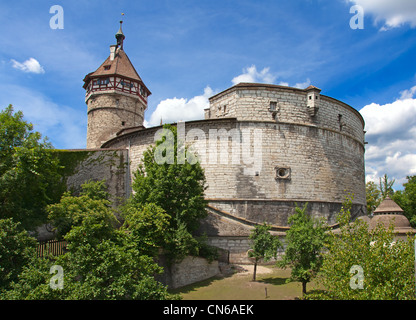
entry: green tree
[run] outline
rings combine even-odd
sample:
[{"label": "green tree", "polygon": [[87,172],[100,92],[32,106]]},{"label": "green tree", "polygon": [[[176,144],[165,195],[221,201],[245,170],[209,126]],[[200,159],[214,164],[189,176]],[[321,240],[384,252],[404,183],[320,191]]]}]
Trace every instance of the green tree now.
[{"label": "green tree", "polygon": [[133,188],[134,192],[129,202],[130,205],[138,208],[147,203],[153,203],[160,207],[170,216],[167,234],[167,241],[164,246],[170,258],[179,260],[188,254],[197,254],[198,242],[193,235],[199,226],[200,219],[206,217],[206,202],[204,198],[205,178],[204,172],[200,164],[187,148],[181,146],[178,140],[176,126],[164,125],[161,139],[156,141],[156,145],[148,148],[143,155],[143,163],[134,174]]},{"label": "green tree", "polygon": [[[153,228],[148,216],[139,222],[137,217],[132,217],[130,221],[132,226],[138,225],[137,229],[130,230],[116,227],[115,220],[111,207],[103,192],[103,185],[99,182],[89,182],[84,187],[80,196],[76,197],[67,194],[62,197],[61,202],[50,206],[50,216],[56,220],[66,218],[69,231],[61,233],[67,242],[67,253],[58,257],[51,257],[40,259],[35,259],[24,267],[17,281],[11,284],[10,289],[2,295],[4,299],[74,299],[79,300],[102,299],[149,299],[153,300],[179,298],[168,293],[167,288],[155,279],[155,275],[164,271],[153,261],[153,257],[147,255],[149,249],[156,246],[149,237],[157,234],[145,228]],[[49,273],[51,265],[58,265],[62,267],[64,272],[64,280],[63,289],[52,289],[49,284],[51,277]],[[138,240],[140,230],[146,233],[143,240]],[[144,242],[148,248],[140,247]]]},{"label": "green tree", "polygon": [[82,196],[86,196],[93,200],[105,200],[109,201],[110,195],[107,189],[108,189],[105,180],[96,181],[92,180],[88,180],[81,185],[81,190],[80,195]]},{"label": "green tree", "polygon": [[357,219],[352,223],[350,210],[352,205],[352,199],[347,199],[337,219],[340,224],[339,233],[330,232],[326,246],[326,251],[319,276],[319,281],[325,290],[320,294],[312,295],[311,298],[318,299],[339,299],[343,300],[360,299],[368,300],[373,299],[414,299],[414,250],[413,241],[410,237],[406,240],[394,239],[394,225],[386,228],[380,223],[374,230],[369,230],[368,225],[364,220]]},{"label": "green tree", "polygon": [[110,195],[105,191],[106,187],[102,181],[95,182],[89,181],[80,186],[82,189],[79,196],[72,196],[70,192],[66,192],[63,194],[59,203],[52,204],[47,207],[48,217],[52,222],[57,232],[57,237],[61,238],[67,234],[72,227],[80,225],[85,218],[92,213],[100,216],[110,224],[114,226],[118,225],[118,221],[114,215],[111,207],[111,203],[108,199]]},{"label": "green tree", "polygon": [[[19,280],[11,285],[11,289],[3,294],[4,299],[42,299],[99,300],[122,300],[126,299],[143,300],[161,300],[179,298],[179,297],[168,293],[167,288],[155,279],[155,275],[162,272],[162,268],[155,263],[152,257],[143,254],[129,234],[120,230],[112,229],[101,217],[92,213],[83,220],[80,226],[74,226],[65,237],[68,242],[67,250],[65,254],[54,259],[35,259],[25,267],[19,276]],[[60,265],[64,273],[63,290],[50,288],[51,276],[49,272],[52,265]]]},{"label": "green tree", "polygon": [[7,290],[12,282],[17,280],[19,275],[25,266],[29,264],[29,263],[36,254],[36,247],[37,243],[35,239],[28,234],[27,231],[23,230],[19,222],[14,222],[12,218],[0,219],[0,290]]},{"label": "green tree", "polygon": [[41,133],[33,131],[33,125],[23,120],[23,113],[19,111],[14,113],[13,109],[10,104],[6,109],[0,112],[0,218],[13,218],[15,222],[20,222],[23,227],[28,230],[33,230],[47,220],[46,206],[59,200],[59,192],[61,188],[61,178],[59,174],[60,167],[58,159],[51,151],[53,147],[46,139],[41,140]]},{"label": "green tree", "polygon": [[306,289],[307,283],[311,281],[316,275],[322,263],[322,251],[324,244],[326,227],[322,220],[314,219],[306,213],[307,203],[302,209],[296,206],[295,213],[289,217],[288,221],[290,228],[286,233],[285,244],[286,242],[286,249],[281,261],[278,261],[277,265],[284,268],[290,266],[292,269],[289,281],[298,281],[302,283],[302,293],[306,295]]},{"label": "green tree", "polygon": [[123,229],[130,233],[139,248],[149,256],[156,256],[159,248],[163,247],[167,240],[166,237],[166,231],[168,230],[170,217],[163,209],[152,203],[144,204],[141,208],[136,208],[132,206],[128,206],[124,211],[125,219]]},{"label": "green tree", "polygon": [[370,181],[366,183],[366,193],[367,211],[367,215],[371,215],[381,202],[381,193],[377,185],[372,181]]},{"label": "green tree", "polygon": [[145,300],[152,299],[157,300],[171,297],[167,292],[167,288],[154,279],[154,275],[164,271],[158,265],[137,246],[132,235],[116,228],[101,216],[90,213],[83,221],[80,226],[74,226],[65,238],[68,242],[68,252],[56,262],[61,264],[68,275],[66,282],[69,286],[68,299],[136,299]]},{"label": "green tree", "polygon": [[253,281],[257,280],[256,279],[256,272],[258,263],[262,258],[264,261],[268,261],[272,258],[276,258],[277,254],[277,249],[283,247],[278,237],[274,236],[270,233],[271,227],[269,224],[264,223],[263,225],[257,225],[252,231],[249,237],[251,241],[249,255],[249,257],[254,259],[254,264]]},{"label": "green tree", "polygon": [[412,226],[416,228],[416,176],[407,176],[407,182],[403,184],[404,189],[398,191],[394,194],[393,199],[404,211],[405,216],[408,218]]},{"label": "green tree", "polygon": [[394,192],[393,186],[395,182],[395,179],[391,180],[390,181],[388,177],[385,173],[383,177],[379,179],[379,188],[381,195],[383,201],[388,195],[391,198],[393,198]]},{"label": "green tree", "polygon": [[[5,300],[56,300],[63,299],[63,294],[61,290],[52,290],[50,286],[50,281],[52,276],[49,272],[52,265],[56,263],[55,258],[51,256],[49,257],[37,258],[35,257],[30,260],[30,263],[26,264],[19,275],[18,280],[12,283],[8,291],[3,291],[0,295],[0,299]],[[66,291],[69,289],[66,285]]]}]

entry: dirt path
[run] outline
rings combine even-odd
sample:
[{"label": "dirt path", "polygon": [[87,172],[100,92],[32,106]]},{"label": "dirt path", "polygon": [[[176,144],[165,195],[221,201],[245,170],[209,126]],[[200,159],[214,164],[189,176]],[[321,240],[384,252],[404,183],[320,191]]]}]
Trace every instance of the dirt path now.
[{"label": "dirt path", "polygon": [[[236,275],[242,275],[253,274],[254,266],[255,265],[243,265],[240,264],[236,265],[232,265],[232,268],[237,272]],[[264,266],[260,266],[258,265],[257,267],[256,274],[266,274],[274,272],[271,270],[273,269]]]}]

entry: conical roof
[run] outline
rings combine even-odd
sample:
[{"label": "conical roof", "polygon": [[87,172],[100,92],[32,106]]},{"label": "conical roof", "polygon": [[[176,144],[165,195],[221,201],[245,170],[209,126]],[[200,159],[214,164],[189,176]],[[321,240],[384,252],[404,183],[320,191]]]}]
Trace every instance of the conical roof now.
[{"label": "conical roof", "polygon": [[374,213],[374,215],[381,214],[403,214],[403,209],[388,196],[387,196],[375,210]]},{"label": "conical roof", "polygon": [[376,209],[373,216],[370,221],[369,226],[370,229],[374,229],[378,224],[383,224],[387,229],[392,222],[394,226],[394,232],[398,235],[404,235],[410,233],[415,234],[416,230],[412,228],[409,221],[404,214],[404,210],[388,196],[387,196]]},{"label": "conical roof", "polygon": [[123,41],[125,37],[121,29],[122,21],[120,21],[120,27],[117,33],[116,32],[117,45],[110,46],[110,54],[107,59],[103,62],[97,70],[86,75],[83,80],[84,82],[83,88],[86,89],[91,79],[96,77],[107,76],[112,76],[110,75],[118,76],[134,81],[138,81],[147,92],[147,96],[151,95],[150,91],[143,82],[141,78],[123,49]]},{"label": "conical roof", "polygon": [[106,59],[96,71],[86,75],[90,77],[109,75],[119,75],[133,80],[142,81],[139,75],[132,64],[126,53],[122,49],[118,48],[116,52],[115,56],[113,60],[111,60],[111,55]]}]

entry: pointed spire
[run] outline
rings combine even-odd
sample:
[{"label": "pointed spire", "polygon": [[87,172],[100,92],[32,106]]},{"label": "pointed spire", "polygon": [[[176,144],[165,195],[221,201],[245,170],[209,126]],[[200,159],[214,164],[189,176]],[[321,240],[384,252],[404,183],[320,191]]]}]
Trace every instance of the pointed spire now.
[{"label": "pointed spire", "polygon": [[123,42],[125,38],[125,37],[122,31],[122,25],[123,21],[121,19],[120,23],[120,27],[118,31],[115,36],[117,40],[117,47],[120,47],[123,51]]}]

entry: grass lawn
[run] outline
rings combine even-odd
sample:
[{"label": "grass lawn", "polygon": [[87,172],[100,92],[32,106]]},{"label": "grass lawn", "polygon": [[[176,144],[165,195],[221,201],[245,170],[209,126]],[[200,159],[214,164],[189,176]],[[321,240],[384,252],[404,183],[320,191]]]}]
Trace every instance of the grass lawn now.
[{"label": "grass lawn", "polygon": [[[171,291],[174,293],[178,293],[182,296],[183,300],[291,300],[300,298],[302,295],[302,286],[300,282],[295,282],[285,283],[290,276],[290,269],[281,269],[271,266],[262,266],[262,268],[267,268],[269,273],[257,273],[256,282],[252,282],[252,272],[235,273],[231,275],[223,277],[216,277]],[[307,285],[307,292],[317,289],[313,281]]]}]

